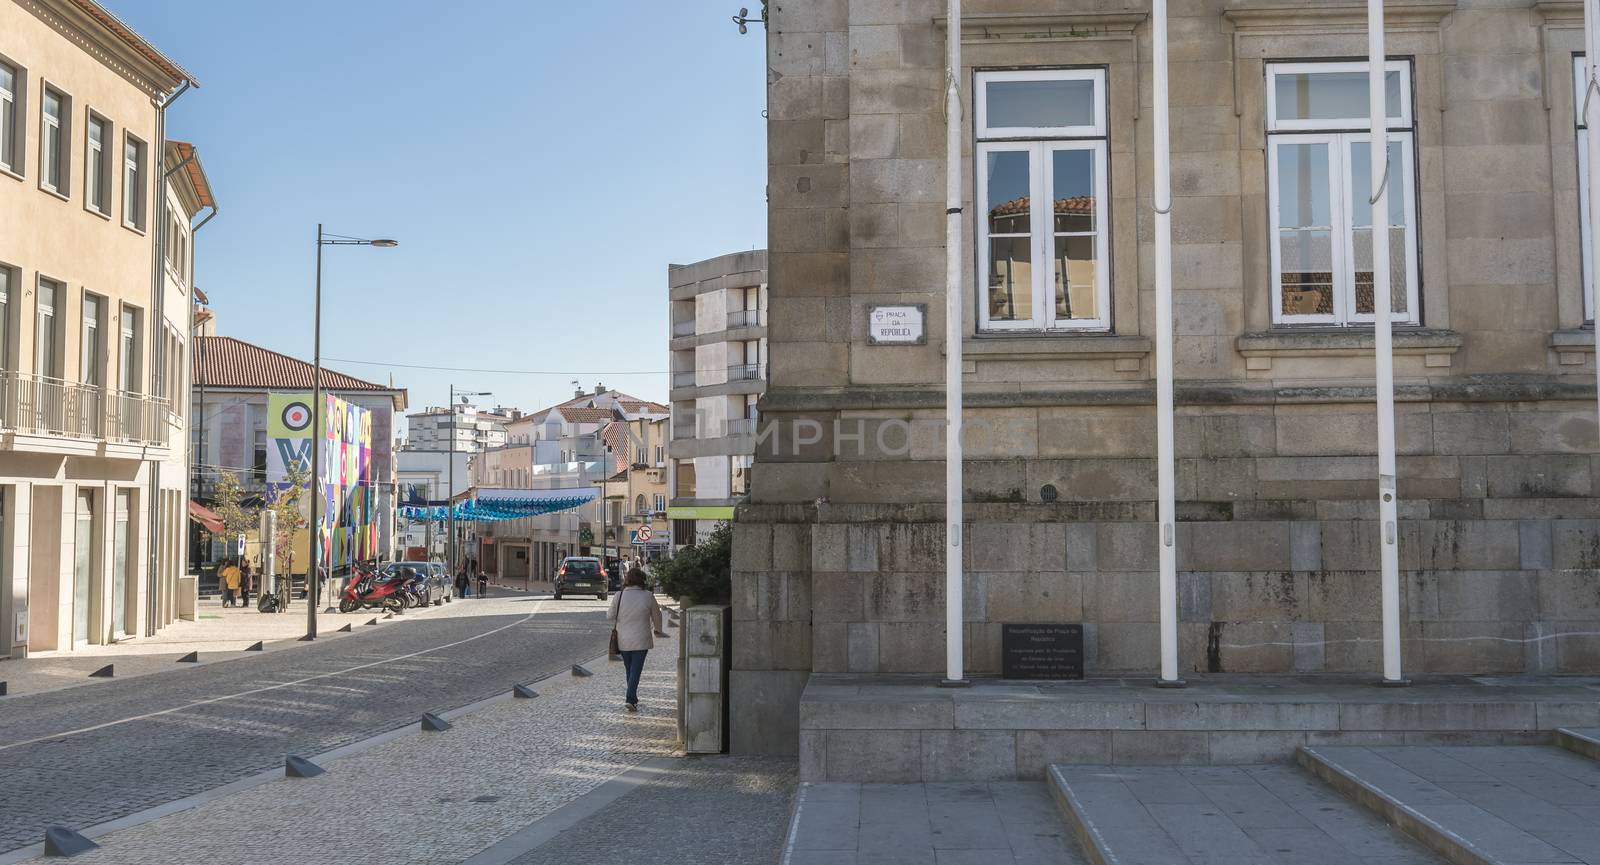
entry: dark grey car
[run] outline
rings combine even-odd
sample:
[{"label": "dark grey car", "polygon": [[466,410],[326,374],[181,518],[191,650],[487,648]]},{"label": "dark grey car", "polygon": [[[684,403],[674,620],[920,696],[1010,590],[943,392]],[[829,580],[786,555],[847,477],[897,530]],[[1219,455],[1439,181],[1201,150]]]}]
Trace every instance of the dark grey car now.
[{"label": "dark grey car", "polygon": [[562,562],[554,581],[553,599],[559,600],[566,594],[593,594],[600,600],[607,599],[609,590],[607,577],[601,572],[600,560],[596,557],[568,556]]}]

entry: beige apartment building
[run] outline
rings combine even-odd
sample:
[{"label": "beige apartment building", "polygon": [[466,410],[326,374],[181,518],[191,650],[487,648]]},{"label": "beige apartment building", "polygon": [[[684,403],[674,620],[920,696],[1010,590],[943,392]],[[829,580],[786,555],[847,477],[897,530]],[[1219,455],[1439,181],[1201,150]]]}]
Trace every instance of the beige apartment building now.
[{"label": "beige apartment building", "polygon": [[192,145],[165,139],[164,108],[194,83],[190,75],[91,0],[5,0],[0,3],[0,514],[0,623],[0,656],[52,651],[149,635],[180,613],[187,509],[184,444],[195,219],[216,206]]},{"label": "beige apartment building", "polygon": [[[770,366],[750,503],[736,520],[731,736],[736,751],[780,741],[800,750],[803,778],[934,777],[969,753],[999,775],[1035,773],[1064,738],[1020,724],[918,735],[923,722],[831,713],[821,681],[844,687],[894,673],[936,681],[946,668],[944,479],[945,231],[945,4],[936,0],[822,0],[769,7]],[[1365,4],[1352,0],[1173,0],[1170,16],[1176,391],[1178,642],[1180,672],[1379,676],[1379,554],[1371,278]],[[1582,4],[1573,0],[1390,0],[1386,5],[1394,339],[1398,408],[1402,653],[1406,675],[1588,673],[1600,671],[1600,545],[1592,282],[1580,141]],[[1005,625],[1081,625],[1086,674],[1155,677],[1159,658],[1157,577],[1150,6],[1142,0],[970,0],[962,27],[963,379],[967,414],[962,647],[969,676],[999,676]],[[920,309],[920,340],[878,341],[873,321],[885,307]]]}]

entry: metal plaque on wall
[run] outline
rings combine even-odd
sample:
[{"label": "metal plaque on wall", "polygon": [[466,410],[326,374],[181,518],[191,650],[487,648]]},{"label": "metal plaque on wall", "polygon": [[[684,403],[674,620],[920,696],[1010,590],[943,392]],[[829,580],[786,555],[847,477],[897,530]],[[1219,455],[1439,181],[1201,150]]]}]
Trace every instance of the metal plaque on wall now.
[{"label": "metal plaque on wall", "polygon": [[927,341],[925,321],[927,305],[923,303],[911,304],[869,305],[867,310],[868,330],[868,344],[873,345],[925,345]]},{"label": "metal plaque on wall", "polygon": [[1003,624],[1002,629],[1002,677],[1008,679],[1084,679],[1083,646],[1083,629],[1081,624]]}]

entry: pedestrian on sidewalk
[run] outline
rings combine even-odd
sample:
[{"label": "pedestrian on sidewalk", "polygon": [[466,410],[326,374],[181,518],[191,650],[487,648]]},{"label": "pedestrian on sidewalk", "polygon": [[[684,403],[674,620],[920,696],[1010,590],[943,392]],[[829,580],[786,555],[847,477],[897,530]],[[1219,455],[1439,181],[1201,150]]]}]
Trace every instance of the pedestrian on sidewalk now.
[{"label": "pedestrian on sidewalk", "polygon": [[458,571],[455,577],[456,595],[462,598],[466,598],[470,596],[470,589],[469,580],[465,566],[462,566]]},{"label": "pedestrian on sidewalk", "polygon": [[608,620],[613,623],[617,648],[625,666],[627,687],[625,698],[625,709],[630,712],[638,711],[638,687],[648,650],[653,648],[653,635],[661,631],[662,623],[661,611],[655,596],[645,585],[646,579],[644,572],[636,567],[627,572],[623,589],[612,599],[608,613]]},{"label": "pedestrian on sidewalk", "polygon": [[219,574],[219,581],[221,585],[223,600],[223,607],[234,607],[240,585],[241,571],[231,558],[226,560],[224,565]]},{"label": "pedestrian on sidewalk", "polygon": [[254,588],[254,577],[250,560],[247,558],[241,561],[241,583],[240,606],[248,608],[249,600]]}]

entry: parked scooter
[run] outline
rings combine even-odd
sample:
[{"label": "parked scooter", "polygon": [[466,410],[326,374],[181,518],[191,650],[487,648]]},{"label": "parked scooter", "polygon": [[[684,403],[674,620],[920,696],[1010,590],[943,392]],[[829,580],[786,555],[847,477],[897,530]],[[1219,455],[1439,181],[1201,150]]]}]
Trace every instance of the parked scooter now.
[{"label": "parked scooter", "polygon": [[393,612],[402,611],[408,604],[406,599],[407,583],[416,574],[413,569],[405,568],[392,575],[370,572],[358,574],[345,589],[339,605],[340,612],[347,613],[366,608],[378,608]]}]

